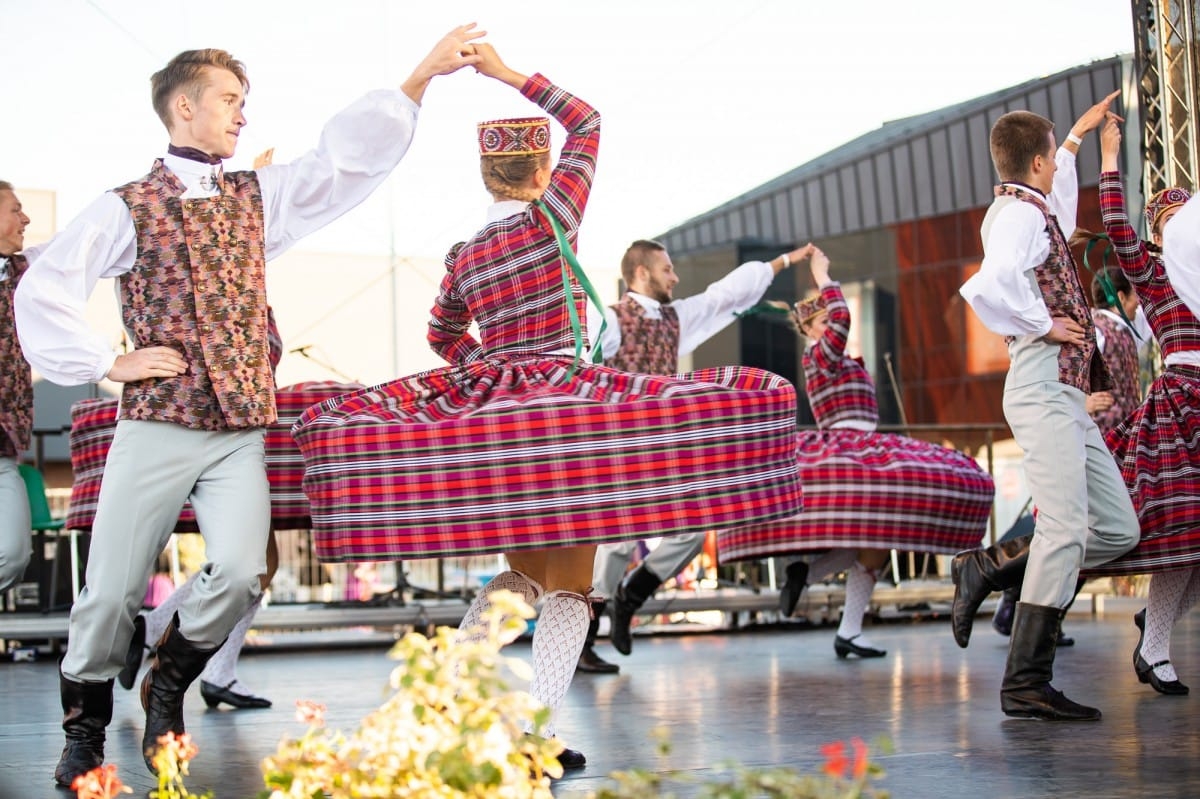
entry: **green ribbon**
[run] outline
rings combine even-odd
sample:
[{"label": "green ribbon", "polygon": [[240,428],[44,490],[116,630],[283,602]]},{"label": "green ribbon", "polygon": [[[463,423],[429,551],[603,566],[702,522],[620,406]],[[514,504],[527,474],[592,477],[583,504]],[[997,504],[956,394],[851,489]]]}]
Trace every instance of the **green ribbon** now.
[{"label": "green ribbon", "polygon": [[[587,297],[600,309],[604,307],[598,295],[579,262],[559,222],[548,206],[539,199],[532,204],[540,209],[550,222],[555,235],[562,260],[562,279],[565,298],[568,310],[575,342],[575,357],[568,373],[568,379],[572,378],[582,355],[583,343],[582,327],[571,288],[571,279],[572,273],[583,288]],[[604,362],[600,338],[608,326],[602,314],[601,326],[596,336],[596,345],[593,350],[592,362],[598,364]]]},{"label": "green ribbon", "polygon": [[[1114,252],[1113,244],[1107,235],[1100,235],[1089,240],[1084,249],[1083,260],[1085,269],[1099,281],[1106,299],[1110,306],[1115,306],[1119,314],[1134,336],[1138,341],[1142,338],[1135,326],[1128,316],[1120,300],[1113,284],[1106,271],[1107,266],[1106,261],[1109,253]],[[1102,239],[1106,244],[1101,256],[1100,272],[1091,268],[1089,261],[1090,250]]]},{"label": "green ribbon", "polygon": [[791,312],[788,308],[761,301],[743,311],[733,313],[736,318],[743,318],[760,315],[764,316],[789,317]]}]

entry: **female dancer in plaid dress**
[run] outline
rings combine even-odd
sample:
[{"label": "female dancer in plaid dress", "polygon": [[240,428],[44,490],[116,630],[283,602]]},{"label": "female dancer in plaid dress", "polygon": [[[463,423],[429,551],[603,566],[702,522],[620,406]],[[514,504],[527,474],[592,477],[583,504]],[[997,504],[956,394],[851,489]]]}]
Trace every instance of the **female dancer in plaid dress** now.
[{"label": "female dancer in plaid dress", "polygon": [[[504,66],[492,47],[478,44],[479,72],[517,89],[561,123],[568,133],[557,167],[550,168],[548,119],[504,120],[480,125],[481,168],[486,188],[496,197],[487,223],[472,239],[451,249],[429,329],[430,345],[452,365],[405,378],[308,410],[294,430],[307,465],[305,487],[311,500],[318,556],[334,560],[375,560],[502,552],[511,566],[479,591],[461,624],[465,635],[472,634],[493,590],[506,589],[543,604],[534,635],[532,694],[554,712],[570,684],[590,620],[588,601],[596,543],[715,528],[739,522],[745,512],[761,520],[789,515],[800,506],[794,451],[794,391],[784,379],[755,369],[729,368],[696,372],[688,379],[634,374],[578,362],[587,332],[584,278],[567,270],[593,176],[601,122],[597,111],[537,74],[529,78]],[[559,758],[564,768],[583,766],[584,755],[568,749]],[[479,341],[467,331],[471,321],[478,322]]]},{"label": "female dancer in plaid dress", "polygon": [[[1153,572],[1146,609],[1134,616],[1142,633],[1132,658],[1138,679],[1163,694],[1186,694],[1189,688],[1180,682],[1169,658],[1170,633],[1175,624],[1200,597],[1200,319],[1182,302],[1167,277],[1162,258],[1139,238],[1128,221],[1118,163],[1121,135],[1118,123],[1110,118],[1101,132],[1102,168],[1100,188],[1103,221],[1122,268],[1136,290],[1163,355],[1166,369],[1151,385],[1143,404],[1105,437],[1119,464],[1139,517],[1142,540],[1131,552],[1095,570],[1099,574],[1129,574]],[[1188,199],[1187,191],[1172,187],[1153,196],[1146,208],[1147,225],[1156,249],[1162,242],[1163,228]]]},{"label": "female dancer in plaid dress", "polygon": [[796,305],[792,312],[793,323],[811,342],[802,357],[806,389],[819,430],[799,433],[797,454],[804,493],[804,511],[790,519],[717,532],[721,558],[736,560],[831,548],[807,566],[798,560],[787,567],[788,578],[781,595],[781,612],[790,615],[806,583],[847,569],[845,605],[834,645],[836,656],[882,657],[887,653],[865,640],[861,626],[878,574],[891,549],[951,553],[980,543],[994,496],[993,479],[971,459],[956,451],[904,436],[877,433],[878,411],[874,383],[860,361],[845,354],[851,318],[839,284],[829,278],[829,258],[818,248],[811,255],[811,270],[820,294]]}]

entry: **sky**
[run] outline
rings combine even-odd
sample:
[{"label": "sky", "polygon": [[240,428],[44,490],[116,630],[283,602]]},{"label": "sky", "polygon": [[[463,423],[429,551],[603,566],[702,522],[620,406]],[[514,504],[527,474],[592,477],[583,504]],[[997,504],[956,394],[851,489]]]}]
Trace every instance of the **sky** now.
[{"label": "sky", "polygon": [[[1133,49],[1131,5],[1122,0],[860,0],[834,3],[811,0],[617,0],[507,4],[469,0],[340,0],[336,3],[307,0],[0,0],[0,24],[7,63],[0,84],[0,177],[21,189],[56,192],[55,225],[59,230],[100,193],[144,174],[169,141],[149,102],[149,76],[182,49],[224,48],[246,64],[251,85],[238,152],[226,168],[247,168],[259,151],[274,146],[277,164],[313,148],[325,120],[370,89],[398,86],[437,40],[457,24],[476,22],[509,66],[525,74],[539,72],[600,110],[603,122],[597,175],[579,241],[579,258],[607,303],[615,300],[620,257],[631,241],[657,235],[891,120],[919,114]],[[267,277],[288,346],[316,344],[323,359],[367,383],[440,364],[424,344],[424,328],[448,247],[476,232],[490,200],[479,179],[475,124],[481,120],[538,113],[517,91],[468,70],[434,80],[424,98],[415,139],[404,160],[370,200],[299,244]],[[280,369],[281,380],[326,379],[339,375],[290,354]],[[327,276],[308,253],[341,253],[336,273]],[[365,321],[391,302],[390,320],[379,333]],[[116,313],[100,310],[117,332]],[[554,127],[555,150],[564,136]]]},{"label": "sky", "polygon": [[[208,0],[0,0],[0,22],[8,64],[0,88],[5,113],[0,176],[21,187],[56,190],[59,228],[101,191],[142,175],[168,140],[150,105],[148,76],[179,50],[211,46],[228,50],[247,64],[251,87],[245,110],[249,121],[230,169],[248,166],[255,153],[274,145],[277,163],[298,156],[314,145],[324,120],[369,89],[398,85],[440,36],[458,23],[476,21],[509,65],[525,73],[539,71],[600,110],[604,122],[597,178],[580,240],[581,261],[612,268],[630,241],[658,234],[890,120],[917,114],[1133,48],[1130,2],[1114,0],[1007,0],[1002,5],[964,0],[863,0],[835,3],[806,0],[606,0],[600,4],[547,0],[532,4],[391,0]],[[516,91],[467,70],[434,81],[426,96],[413,146],[382,190],[347,217],[298,246],[309,250],[441,257],[450,245],[476,230],[489,200],[478,177],[474,124],[482,119],[536,112]]]}]

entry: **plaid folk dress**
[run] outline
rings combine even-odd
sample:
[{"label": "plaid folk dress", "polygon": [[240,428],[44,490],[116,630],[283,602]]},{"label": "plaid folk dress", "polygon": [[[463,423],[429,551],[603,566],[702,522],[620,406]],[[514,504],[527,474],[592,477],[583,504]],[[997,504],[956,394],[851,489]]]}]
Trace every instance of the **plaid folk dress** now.
[{"label": "plaid folk dress", "polygon": [[[716,528],[752,519],[763,520],[794,514],[800,500],[794,451],[795,394],[787,380],[749,368],[711,369],[677,377],[641,375],[574,361],[576,341],[570,310],[586,325],[584,289],[566,268],[545,208],[554,214],[573,246],[591,186],[599,138],[600,116],[588,105],[535,74],[522,92],[562,124],[568,135],[542,203],[485,225],[472,239],[451,249],[429,328],[430,344],[452,365],[407,377],[309,409],[293,429],[306,463],[305,488],[311,502],[317,555],[328,561],[379,560],[493,553],[605,542]],[[479,341],[468,332],[472,320],[478,324]]]},{"label": "plaid folk dress", "polygon": [[1102,218],[1122,268],[1139,297],[1167,367],[1151,385],[1141,406],[1106,435],[1106,441],[1121,469],[1140,522],[1141,542],[1129,553],[1092,570],[1088,574],[1126,575],[1170,570],[1200,565],[1200,321],[1183,303],[1168,280],[1161,257],[1149,251],[1128,222],[1121,179],[1118,173],[1103,173],[1100,182]]},{"label": "plaid folk dress", "polygon": [[947,553],[977,546],[984,534],[994,495],[993,480],[974,460],[954,450],[900,435],[875,432],[878,410],[873,381],[860,362],[845,355],[851,316],[838,283],[832,283],[822,288],[822,299],[830,315],[825,334],[802,355],[807,391],[819,429],[801,431],[797,438],[796,454],[804,496],[803,510],[792,518],[718,531],[718,549],[723,561],[759,558],[823,549],[895,549]]}]

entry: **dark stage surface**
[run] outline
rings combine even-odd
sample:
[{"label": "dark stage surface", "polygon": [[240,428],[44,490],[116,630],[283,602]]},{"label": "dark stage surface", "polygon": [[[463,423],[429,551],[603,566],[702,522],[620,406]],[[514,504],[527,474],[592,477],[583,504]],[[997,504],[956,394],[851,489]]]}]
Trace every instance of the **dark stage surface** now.
[{"label": "dark stage surface", "polygon": [[[838,661],[832,652],[833,627],[774,626],[745,631],[636,637],[634,655],[623,659],[602,640],[599,652],[623,666],[620,676],[577,675],[560,716],[559,734],[568,745],[586,753],[590,765],[555,785],[557,797],[578,797],[603,784],[608,772],[637,765],[657,770],[676,769],[701,775],[729,757],[746,764],[819,768],[821,743],[853,737],[890,739],[894,752],[873,755],[888,772],[881,785],[897,797],[1198,797],[1200,787],[1200,615],[1194,614],[1177,626],[1172,653],[1182,680],[1197,688],[1197,696],[1163,697],[1137,682],[1130,661],[1137,632],[1125,607],[1100,617],[1071,613],[1065,626],[1079,643],[1058,653],[1056,685],[1074,699],[1101,707],[1102,722],[1070,725],[1007,719],[999,710],[998,690],[1008,642],[994,633],[981,614],[970,650],[957,649],[946,623],[935,621],[878,624],[867,630],[875,643],[890,650],[885,659]],[[241,663],[242,678],[276,702],[272,710],[207,711],[195,685],[188,696],[187,725],[202,750],[192,765],[191,789],[215,788],[219,799],[246,799],[262,788],[258,763],[283,736],[301,734],[292,703],[301,697],[327,703],[329,726],[348,731],[381,702],[391,663],[382,649],[313,649],[282,651],[267,649],[248,654]],[[0,798],[7,799],[71,796],[52,787],[51,775],[62,744],[56,666],[50,656],[34,663],[0,663]],[[138,795],[153,787],[139,754],[142,717],[135,693],[119,690],[106,753]],[[660,762],[647,733],[656,725],[668,729],[674,748],[667,763]],[[516,643],[512,652],[528,659],[529,643]]]}]

